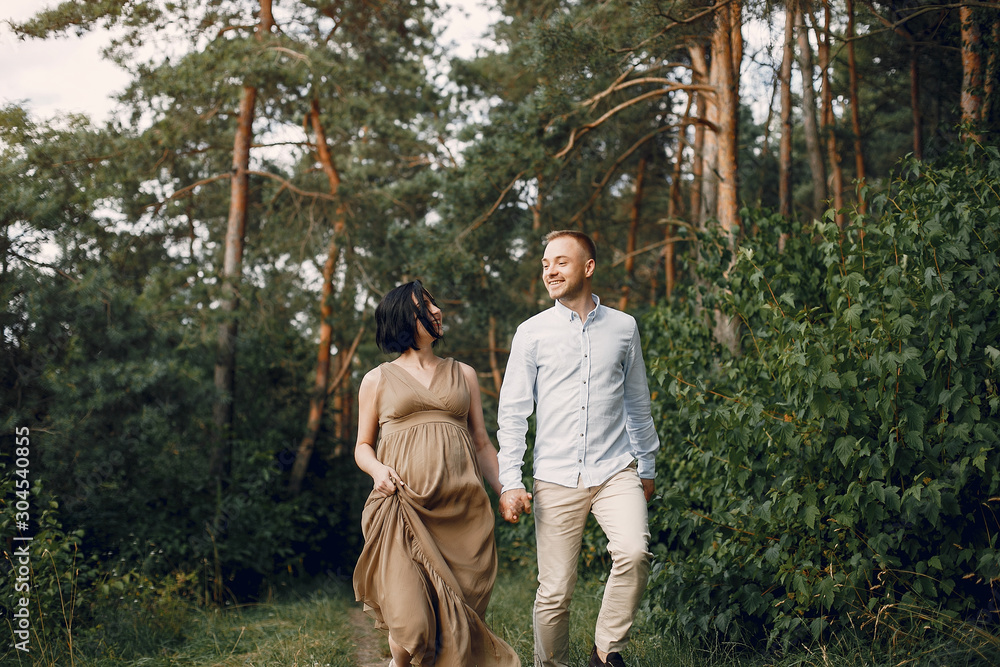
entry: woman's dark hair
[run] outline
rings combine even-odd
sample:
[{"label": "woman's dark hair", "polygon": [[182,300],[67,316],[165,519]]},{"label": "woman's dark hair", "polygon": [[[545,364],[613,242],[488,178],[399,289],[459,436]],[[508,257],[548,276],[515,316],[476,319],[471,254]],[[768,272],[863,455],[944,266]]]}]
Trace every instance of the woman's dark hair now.
[{"label": "woman's dark hair", "polygon": [[422,285],[421,281],[413,281],[399,286],[388,292],[375,309],[376,335],[376,343],[385,354],[401,353],[408,349],[420,350],[416,343],[417,319],[421,322],[426,330],[434,337],[433,346],[443,335],[437,332],[424,300],[425,295],[435,306],[436,303],[431,295]]}]

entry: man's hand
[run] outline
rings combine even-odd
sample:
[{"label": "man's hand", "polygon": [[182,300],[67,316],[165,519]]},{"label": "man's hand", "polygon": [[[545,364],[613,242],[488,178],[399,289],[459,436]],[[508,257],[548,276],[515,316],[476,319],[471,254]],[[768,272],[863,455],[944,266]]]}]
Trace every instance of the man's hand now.
[{"label": "man's hand", "polygon": [[502,517],[507,521],[511,523],[517,523],[521,514],[531,514],[531,503],[532,495],[524,489],[512,489],[503,493],[500,497],[500,512]]},{"label": "man's hand", "polygon": [[654,493],[655,489],[655,479],[648,479],[642,478],[640,479],[642,486],[646,502],[648,503],[652,497]]}]

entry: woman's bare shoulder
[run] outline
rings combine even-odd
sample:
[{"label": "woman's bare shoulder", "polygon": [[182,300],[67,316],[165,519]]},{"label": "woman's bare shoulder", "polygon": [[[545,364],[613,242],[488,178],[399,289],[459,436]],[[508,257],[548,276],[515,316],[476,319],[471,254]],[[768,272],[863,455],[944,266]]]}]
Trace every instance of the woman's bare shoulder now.
[{"label": "woman's bare shoulder", "polygon": [[466,379],[470,386],[478,388],[479,384],[478,372],[470,365],[464,362],[456,361],[455,363],[457,364],[462,374]]},{"label": "woman's bare shoulder", "polygon": [[374,390],[378,385],[382,377],[382,373],[381,366],[377,366],[366,373],[363,377],[358,391]]}]

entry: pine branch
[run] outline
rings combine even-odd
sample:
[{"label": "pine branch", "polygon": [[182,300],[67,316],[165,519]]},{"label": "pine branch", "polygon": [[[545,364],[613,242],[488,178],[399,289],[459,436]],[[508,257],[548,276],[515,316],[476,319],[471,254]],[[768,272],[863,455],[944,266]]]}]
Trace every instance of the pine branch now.
[{"label": "pine branch", "polygon": [[[686,241],[690,241],[691,237],[670,237],[650,244],[632,252],[626,254],[611,264],[612,268],[624,262],[628,259],[658,248],[674,243]],[[668,221],[672,224],[678,224],[684,222],[676,219]]]},{"label": "pine branch", "polygon": [[7,254],[23,261],[40,267],[49,269],[74,283],[79,283],[78,279],[70,275],[61,269],[53,265],[41,262],[22,255],[8,248]]},{"label": "pine branch", "polygon": [[498,198],[487,212],[483,214],[456,236],[455,241],[457,242],[486,222],[499,207],[509,192],[518,181],[528,170],[521,170],[501,192]]},{"label": "pine branch", "polygon": [[671,87],[650,91],[617,105],[596,120],[571,130],[570,138],[566,146],[553,157],[557,159],[564,157],[575,147],[576,140],[582,135],[599,126],[625,109],[651,98],[662,96],[678,90],[691,90],[707,92],[714,91],[713,87],[702,84],[678,84]]},{"label": "pine branch", "polygon": [[197,181],[176,191],[165,199],[142,207],[146,209],[153,208],[156,213],[168,202],[179,198],[185,194],[201,186],[220,180],[231,178],[231,174],[225,173]]},{"label": "pine branch", "polygon": [[274,180],[282,184],[282,189],[287,189],[300,196],[321,199],[333,202],[338,202],[337,198],[331,195],[325,193],[319,192],[302,190],[283,177],[268,172],[248,170],[247,173],[253,175],[260,176]]},{"label": "pine branch", "polygon": [[666,26],[654,35],[646,39],[634,46],[615,50],[615,53],[633,52],[642,49],[650,42],[660,37],[670,30],[676,27],[693,23],[704,17],[713,13],[720,8],[733,2],[735,0],[728,0],[708,7],[694,15],[684,19],[674,19],[668,14],[660,14],[663,16],[674,21],[674,22]]}]

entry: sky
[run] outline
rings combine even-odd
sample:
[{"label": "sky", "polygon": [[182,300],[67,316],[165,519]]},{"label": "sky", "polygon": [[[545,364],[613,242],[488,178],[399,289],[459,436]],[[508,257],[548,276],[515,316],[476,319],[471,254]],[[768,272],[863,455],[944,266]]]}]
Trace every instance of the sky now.
[{"label": "sky", "polygon": [[[24,102],[37,118],[46,118],[67,113],[84,113],[96,121],[106,120],[111,110],[110,95],[124,88],[128,80],[128,74],[102,58],[100,52],[107,38],[100,30],[81,37],[72,36],[41,40],[19,40],[12,33],[7,22],[24,20],[44,9],[58,4],[58,0],[0,0],[0,105]],[[457,42],[456,55],[468,56],[474,53],[475,45],[490,21],[481,0],[450,0],[455,7],[450,14],[450,22],[444,40]]]},{"label": "sky", "polygon": [[12,33],[8,24],[9,20],[23,20],[54,3],[35,0],[0,0],[0,98],[2,104],[25,102],[36,115],[49,118],[57,113],[86,113],[96,118],[104,118],[110,108],[108,97],[111,92],[123,88],[127,81],[127,75],[111,63],[101,59],[100,54],[104,36],[98,33],[88,35],[82,38],[71,37],[48,40],[18,40]]},{"label": "sky", "polygon": [[[57,5],[59,0],[0,0],[0,104],[19,103],[26,105],[39,120],[67,113],[84,113],[99,123],[108,119],[112,106],[109,96],[127,85],[129,75],[101,57],[100,52],[108,36],[99,30],[81,37],[71,36],[40,40],[19,40],[12,33],[7,21],[25,19],[48,7]],[[452,7],[444,39],[455,43],[454,54],[466,57],[473,55],[482,35],[492,20],[488,10],[489,0],[443,0]],[[758,123],[766,119],[774,73],[767,67],[752,67],[745,59],[741,84],[745,102],[749,102]],[[749,54],[760,48],[774,49],[775,27],[752,21],[743,26]]]}]

